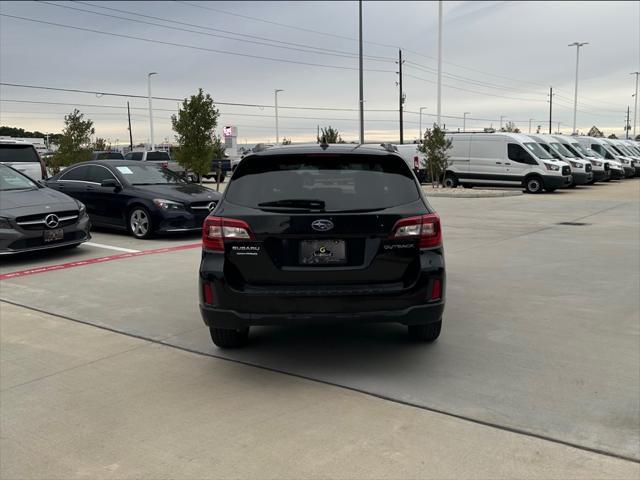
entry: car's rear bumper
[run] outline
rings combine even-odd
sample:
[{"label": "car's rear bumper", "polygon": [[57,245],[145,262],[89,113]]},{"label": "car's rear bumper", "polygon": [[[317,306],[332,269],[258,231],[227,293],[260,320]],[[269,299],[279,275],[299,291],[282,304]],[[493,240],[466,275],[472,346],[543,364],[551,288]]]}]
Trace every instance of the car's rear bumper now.
[{"label": "car's rear bumper", "polygon": [[444,310],[444,300],[433,303],[413,306],[402,310],[374,311],[339,313],[242,313],[234,311],[215,308],[201,303],[200,308],[201,314],[205,324],[210,327],[232,329],[253,326],[282,325],[298,325],[336,323],[370,323],[395,322],[407,325],[425,324],[440,321]]}]

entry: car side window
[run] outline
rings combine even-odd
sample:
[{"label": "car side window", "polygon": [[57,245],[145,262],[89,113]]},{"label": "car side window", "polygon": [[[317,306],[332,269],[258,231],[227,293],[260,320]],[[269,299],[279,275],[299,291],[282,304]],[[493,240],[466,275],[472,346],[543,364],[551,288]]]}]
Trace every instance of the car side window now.
[{"label": "car side window", "polygon": [[129,160],[131,160],[133,155],[133,153],[129,152],[131,153],[127,153],[124,157],[124,159]]},{"label": "car side window", "polygon": [[79,167],[70,168],[62,173],[59,180],[64,181],[88,181],[90,171],[89,170],[90,166],[77,166]]},{"label": "car side window", "polygon": [[533,160],[529,154],[521,145],[517,144],[509,143],[508,146],[508,158],[513,161],[520,163],[529,164],[537,164]]},{"label": "car side window", "polygon": [[115,179],[115,176],[106,168],[98,165],[94,165],[89,167],[88,181],[99,183],[106,179]]},{"label": "car side window", "polygon": [[143,152],[133,152],[131,155],[131,160],[136,160],[141,161],[143,158]]}]

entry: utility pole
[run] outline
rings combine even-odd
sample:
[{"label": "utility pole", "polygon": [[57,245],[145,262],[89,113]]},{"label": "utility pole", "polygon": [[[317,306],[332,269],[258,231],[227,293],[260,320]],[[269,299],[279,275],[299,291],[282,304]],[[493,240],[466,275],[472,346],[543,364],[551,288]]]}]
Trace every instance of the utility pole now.
[{"label": "utility pole", "polygon": [[633,138],[635,141],[636,133],[637,116],[638,112],[638,78],[640,74],[640,71],[638,71],[631,73],[631,74],[636,76],[635,91],[635,103],[634,107],[633,124]]},{"label": "utility pole", "polygon": [[500,130],[502,130],[503,126],[503,119],[507,117],[503,115],[501,115],[500,118]]},{"label": "utility pole", "polygon": [[360,143],[364,145],[364,109],[363,86],[363,45],[362,22],[362,0],[359,0],[359,102],[360,124]]},{"label": "utility pole", "polygon": [[442,82],[442,28],[443,4],[442,0],[439,0],[438,5],[438,61],[437,84],[437,123],[440,128],[441,125],[441,104]]},{"label": "utility pole", "polygon": [[150,143],[151,151],[155,150],[154,137],[153,123],[152,108],[151,84],[151,76],[157,74],[157,72],[148,73],[148,104],[149,110],[150,132]]},{"label": "utility pole", "polygon": [[469,114],[472,112],[464,112],[463,115],[463,132],[466,132],[466,118],[467,114]]},{"label": "utility pole", "polygon": [[557,122],[557,132],[555,133],[560,134],[560,132],[561,134],[560,129],[561,122]]},{"label": "utility pole", "polygon": [[549,110],[549,134],[553,133],[552,132],[552,105],[553,93],[553,89],[554,88],[550,87],[549,100],[549,105],[550,103]]},{"label": "utility pole", "polygon": [[276,145],[280,144],[279,143],[279,135],[278,114],[278,93],[283,91],[285,90],[280,89],[276,89],[275,91],[274,89],[275,101],[275,118],[276,138]]},{"label": "utility pole", "polygon": [[575,80],[574,101],[573,124],[573,129],[572,134],[577,134],[576,126],[577,116],[577,106],[578,84],[579,58],[579,52],[581,47],[588,44],[588,42],[575,42],[567,46],[576,46],[576,67]]},{"label": "utility pole", "polygon": [[319,136],[320,130],[319,123],[317,126],[317,143],[320,143]]},{"label": "utility pole", "polygon": [[631,127],[629,121],[630,123],[630,108],[628,105],[627,110],[627,112],[625,126],[625,139],[629,140],[629,131]]},{"label": "utility pole", "polygon": [[404,104],[403,81],[402,66],[403,62],[402,57],[402,52],[399,48],[399,61],[398,59],[399,71],[397,72],[399,75],[399,80],[398,84],[399,86],[399,116],[400,144],[403,144],[403,102]]},{"label": "utility pole", "polygon": [[130,141],[130,149],[133,150],[132,134],[131,123],[130,110],[129,101],[127,101],[128,119],[128,126]]}]

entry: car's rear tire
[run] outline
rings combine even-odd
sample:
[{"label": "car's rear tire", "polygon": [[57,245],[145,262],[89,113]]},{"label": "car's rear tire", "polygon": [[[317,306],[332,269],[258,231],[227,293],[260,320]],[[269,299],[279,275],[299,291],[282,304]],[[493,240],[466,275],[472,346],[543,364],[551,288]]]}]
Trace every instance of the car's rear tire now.
[{"label": "car's rear tire", "polygon": [[130,211],[127,217],[127,226],[130,233],[135,237],[141,239],[145,239],[150,238],[153,234],[153,225],[150,212],[144,206],[135,206]]},{"label": "car's rear tire", "polygon": [[226,329],[210,327],[210,332],[213,343],[220,348],[238,348],[243,346],[248,342],[249,327],[237,329]]},{"label": "car's rear tire", "polygon": [[443,181],[443,186],[446,188],[456,188],[458,185],[458,181],[456,176],[452,173],[447,173]]},{"label": "car's rear tire", "polygon": [[533,194],[541,193],[544,187],[544,184],[542,180],[539,176],[532,176],[525,179],[525,183],[524,187],[526,192]]},{"label": "car's rear tire", "polygon": [[409,337],[413,340],[424,342],[432,342],[436,340],[439,336],[441,331],[442,320],[431,323],[419,325],[409,325],[408,328]]}]

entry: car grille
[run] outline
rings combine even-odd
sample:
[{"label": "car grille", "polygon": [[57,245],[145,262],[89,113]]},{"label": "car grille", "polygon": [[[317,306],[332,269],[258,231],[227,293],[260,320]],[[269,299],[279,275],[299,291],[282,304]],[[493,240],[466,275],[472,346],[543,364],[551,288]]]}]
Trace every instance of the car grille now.
[{"label": "car grille", "polygon": [[590,163],[586,163],[588,164],[585,164],[585,168],[586,172],[591,172],[592,170],[592,165]]},{"label": "car grille", "polygon": [[78,211],[76,210],[68,211],[50,212],[18,217],[16,218],[16,222],[23,230],[42,230],[46,228],[45,219],[48,215],[55,214],[58,218],[58,225],[52,228],[61,228],[76,223],[78,218]]},{"label": "car grille", "polygon": [[569,166],[563,166],[562,169],[562,175],[569,175],[571,174],[571,170]]},{"label": "car grille", "polygon": [[194,202],[189,205],[190,210],[195,213],[207,213],[213,210],[217,204],[217,201],[205,201],[203,202]]}]

